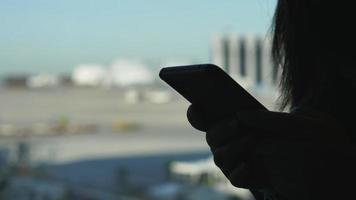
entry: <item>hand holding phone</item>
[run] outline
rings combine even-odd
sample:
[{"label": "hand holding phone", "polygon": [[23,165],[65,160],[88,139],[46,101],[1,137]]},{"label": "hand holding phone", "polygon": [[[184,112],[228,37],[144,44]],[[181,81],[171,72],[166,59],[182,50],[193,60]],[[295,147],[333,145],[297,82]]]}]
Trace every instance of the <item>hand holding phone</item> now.
[{"label": "hand holding phone", "polygon": [[[199,130],[207,132],[207,139],[217,164],[224,173],[227,178],[236,186],[246,188],[254,188],[251,186],[257,186],[264,185],[265,177],[258,173],[251,173],[251,160],[247,159],[250,155],[251,149],[254,148],[254,140],[252,135],[240,134],[235,134],[236,131],[249,132],[249,130],[242,130],[240,126],[232,127],[230,126],[237,123],[236,118],[229,116],[234,116],[239,112],[264,110],[268,110],[220,68],[211,64],[183,66],[163,68],[160,72],[160,78],[166,82],[192,104],[188,110],[188,118],[192,125]],[[256,199],[262,199],[259,192],[251,190]],[[223,145],[224,152],[217,147]],[[233,161],[235,167],[231,168],[230,164]],[[235,159],[230,159],[229,155],[232,155]],[[239,155],[234,155],[234,152],[239,152]]]},{"label": "hand holding phone", "polygon": [[200,108],[210,119],[219,120],[235,114],[240,111],[259,110],[268,110],[219,67],[211,64],[202,64],[200,65],[194,65],[171,67],[163,68],[160,72],[160,78],[163,80],[195,106]]}]

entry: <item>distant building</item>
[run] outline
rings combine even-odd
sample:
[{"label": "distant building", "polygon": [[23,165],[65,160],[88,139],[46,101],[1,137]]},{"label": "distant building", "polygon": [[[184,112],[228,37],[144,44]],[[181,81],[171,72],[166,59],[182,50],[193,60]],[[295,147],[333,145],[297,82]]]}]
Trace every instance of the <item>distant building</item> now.
[{"label": "distant building", "polygon": [[121,59],[116,61],[109,67],[107,79],[105,81],[104,85],[108,87],[124,87],[139,86],[148,85],[152,83],[154,79],[154,77],[150,70],[147,67],[147,66],[142,63],[138,61],[132,60],[127,60]]},{"label": "distant building", "polygon": [[74,70],[72,76],[72,80],[75,85],[82,86],[99,86],[103,84],[105,77],[106,79],[107,72],[102,66],[93,64],[83,64],[85,65],[80,65],[76,68]]},{"label": "distant building", "polygon": [[28,78],[26,83],[28,88],[36,88],[51,87],[55,87],[59,85],[60,84],[60,80],[58,76],[51,74],[37,74],[39,75],[35,75]]},{"label": "distant building", "polygon": [[246,82],[250,85],[255,85],[275,87],[278,77],[277,67],[273,62],[271,52],[271,42],[269,37],[263,37],[252,35],[243,36],[243,35],[232,34],[227,36],[216,36],[212,38],[211,51],[211,62],[219,66],[240,82]]},{"label": "distant building", "polygon": [[73,86],[73,80],[71,75],[65,74],[60,76],[60,81],[62,86]]},{"label": "distant building", "polygon": [[29,76],[27,75],[10,75],[6,77],[5,77],[4,81],[4,85],[7,87],[27,87],[27,80]]},{"label": "distant building", "polygon": [[219,66],[225,70],[225,71],[229,71],[230,64],[229,61],[230,52],[229,49],[229,39],[225,37],[222,37],[217,35],[212,38],[211,58],[212,62],[213,63]]}]

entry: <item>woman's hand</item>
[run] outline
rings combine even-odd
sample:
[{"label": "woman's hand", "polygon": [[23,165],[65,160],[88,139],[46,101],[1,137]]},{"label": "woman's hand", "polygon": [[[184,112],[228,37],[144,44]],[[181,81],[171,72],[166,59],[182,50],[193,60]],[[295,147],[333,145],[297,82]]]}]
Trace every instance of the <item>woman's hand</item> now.
[{"label": "woman's hand", "polygon": [[221,169],[224,174],[231,182],[234,186],[242,188],[256,188],[266,186],[268,181],[264,175],[263,171],[258,171],[254,168],[258,165],[258,160],[254,158],[253,154],[256,148],[256,144],[257,142],[253,132],[254,130],[245,125],[245,123],[239,120],[234,116],[215,122],[198,107],[191,105],[187,112],[188,119],[192,126],[198,130],[206,132],[206,139],[213,154],[216,165]]},{"label": "woman's hand", "polygon": [[293,195],[297,198],[304,198],[304,193],[299,191],[308,191],[309,186],[304,183],[310,183],[312,178],[318,177],[316,172],[327,163],[331,152],[335,153],[342,143],[348,140],[345,135],[341,135],[342,131],[338,125],[332,120],[324,115],[316,116],[311,116],[264,111],[257,111],[240,113],[217,122],[210,121],[207,115],[201,110],[194,105],[190,105],[187,114],[188,119],[192,126],[207,133],[206,138],[214,157],[214,161],[233,185],[241,188],[258,189],[270,189],[283,196],[288,196]]},{"label": "woman's hand", "polygon": [[253,129],[250,128],[235,117],[231,117],[213,124],[206,132],[206,139],[214,158],[215,163],[234,186],[241,188],[250,188],[259,189],[268,187],[269,181],[263,169],[262,164],[255,154],[258,142]]}]

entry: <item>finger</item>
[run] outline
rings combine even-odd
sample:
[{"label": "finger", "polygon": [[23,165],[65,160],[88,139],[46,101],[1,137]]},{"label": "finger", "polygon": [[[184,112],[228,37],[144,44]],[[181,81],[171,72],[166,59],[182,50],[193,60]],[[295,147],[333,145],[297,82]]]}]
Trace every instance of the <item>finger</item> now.
[{"label": "finger", "polygon": [[229,118],[212,125],[212,127],[208,129],[206,137],[207,141],[208,144],[212,147],[218,147],[228,142],[231,142],[231,140],[238,140],[244,137],[255,135],[250,133],[253,131],[247,127],[242,123],[240,122],[235,118]]},{"label": "finger", "polygon": [[246,137],[239,139],[232,142],[227,145],[222,146],[217,148],[212,148],[212,152],[214,156],[214,161],[217,166],[225,173],[223,174],[229,174],[235,167],[241,163],[246,161],[250,158],[252,150],[253,149],[255,148],[255,143],[256,143],[252,137]]},{"label": "finger", "polygon": [[207,143],[212,147],[217,147],[223,145],[228,141],[230,141],[233,136],[235,131],[236,131],[237,127],[233,124],[234,122],[229,120],[225,120],[212,125],[212,127],[207,130],[206,139]]},{"label": "finger", "polygon": [[192,127],[193,127],[198,130],[205,132],[207,128],[207,123],[204,118],[204,113],[199,108],[194,105],[190,105],[187,111],[187,118]]},{"label": "finger", "polygon": [[233,186],[234,185],[235,187],[249,189],[251,186],[248,180],[249,178],[249,172],[248,167],[246,163],[241,163],[239,166],[234,169],[231,173],[227,175],[227,177]]},{"label": "finger", "polygon": [[268,175],[261,165],[261,163],[259,160],[255,158],[245,162],[240,166],[236,168],[233,169],[227,177],[234,186],[241,188],[253,189],[257,189],[268,188],[270,185],[269,177]]}]

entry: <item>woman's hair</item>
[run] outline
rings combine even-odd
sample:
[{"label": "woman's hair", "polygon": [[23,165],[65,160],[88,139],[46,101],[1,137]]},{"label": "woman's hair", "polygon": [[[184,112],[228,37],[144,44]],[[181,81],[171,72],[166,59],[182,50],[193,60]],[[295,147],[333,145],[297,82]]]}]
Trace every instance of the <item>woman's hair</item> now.
[{"label": "woman's hair", "polygon": [[282,74],[280,82],[281,92],[281,108],[288,106],[295,107],[305,103],[318,104],[318,102],[323,101],[333,86],[333,82],[339,80],[340,61],[352,60],[352,52],[348,47],[356,46],[354,26],[354,20],[356,16],[351,1],[311,0],[278,0],[275,13],[272,27],[273,35],[273,45],[272,50],[273,58],[280,68]]}]

